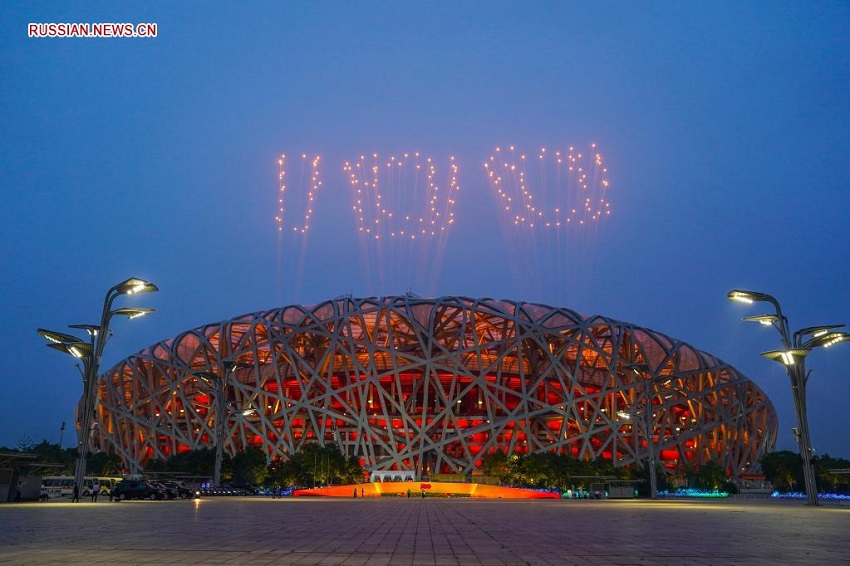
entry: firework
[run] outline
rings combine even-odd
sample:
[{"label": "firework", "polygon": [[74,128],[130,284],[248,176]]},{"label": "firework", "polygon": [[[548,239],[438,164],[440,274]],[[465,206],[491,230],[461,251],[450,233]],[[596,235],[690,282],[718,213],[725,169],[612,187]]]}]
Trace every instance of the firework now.
[{"label": "firework", "polygon": [[277,227],[277,287],[282,296],[284,282],[295,285],[293,292],[297,295],[300,291],[307,251],[308,237],[315,214],[315,203],[319,192],[323,185],[320,173],[320,155],[310,156],[301,153],[300,159],[296,158],[290,163],[286,155],[281,155],[278,161],[279,170],[278,181],[278,205],[275,220]]},{"label": "firework", "polygon": [[573,147],[552,151],[544,147],[531,156],[517,152],[515,147],[511,146],[505,151],[498,147],[483,165],[503,220],[505,224],[536,231],[551,231],[598,222],[610,214],[610,205],[606,195],[609,184],[601,154],[596,151],[596,144],[591,144],[589,152],[582,152]]},{"label": "firework", "polygon": [[594,143],[586,152],[573,147],[552,150],[544,147],[528,155],[515,147],[499,148],[484,162],[484,170],[491,187],[505,244],[505,252],[516,286],[525,292],[540,295],[548,294],[555,301],[574,299],[591,290],[599,225],[612,213],[607,194],[609,186],[606,166]]},{"label": "firework", "polygon": [[[289,172],[289,166],[286,155],[282,155],[279,159],[278,210],[275,219],[279,231],[290,230],[295,233],[306,234],[309,230],[314,211],[315,200],[323,183],[319,173],[320,156],[316,155],[310,159],[306,154],[301,154],[299,171],[295,174]],[[294,212],[295,206],[291,205],[291,200],[296,202],[302,198],[304,202],[304,212],[300,215]]]},{"label": "firework", "polygon": [[414,287],[427,292],[436,284],[449,231],[455,220],[453,209],[458,190],[458,167],[453,156],[449,158],[446,171],[440,171],[432,158],[416,152],[381,157],[376,153],[360,156],[359,160],[345,163],[343,168],[350,187],[353,200],[352,208],[360,241],[362,262],[367,278],[378,277],[382,288]]},{"label": "firework", "polygon": [[383,159],[375,152],[369,160],[364,154],[355,163],[345,162],[344,169],[354,197],[353,208],[360,236],[373,239],[405,239],[410,240],[435,238],[444,234],[454,222],[453,208],[458,187],[458,168],[453,157],[449,157],[448,176],[441,183],[438,179],[437,169],[431,157],[422,156],[419,152],[401,154]]}]

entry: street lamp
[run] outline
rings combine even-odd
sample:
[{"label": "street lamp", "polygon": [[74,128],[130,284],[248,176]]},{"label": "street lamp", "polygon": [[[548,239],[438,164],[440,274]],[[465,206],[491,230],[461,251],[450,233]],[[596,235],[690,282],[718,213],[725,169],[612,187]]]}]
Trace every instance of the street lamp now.
[{"label": "street lamp", "polygon": [[808,354],[816,347],[828,347],[840,342],[850,340],[850,334],[843,332],[834,332],[834,329],[843,327],[843,324],[808,327],[790,333],[788,319],[782,314],[781,307],[777,299],[767,294],[742,290],[733,290],[726,295],[729,300],[747,303],[760,302],[767,302],[773,305],[775,312],[771,314],[745,317],[743,321],[756,322],[766,326],[772,326],[779,332],[783,348],[762,353],[762,356],[784,365],[791,384],[797,424],[795,436],[803,459],[803,470],[808,505],[819,506],[816,482],[812,462],[813,450],[811,446],[807,417],[806,398],[806,387],[811,370],[806,372],[805,361]]},{"label": "street lamp", "polygon": [[[225,434],[226,414],[229,414],[226,393],[229,380],[237,368],[252,367],[251,363],[234,361],[222,361],[224,372],[220,375],[211,371],[198,371],[190,373],[195,377],[213,393],[216,404],[214,429],[215,427],[215,459],[213,483],[215,487],[220,487],[221,470],[225,440]],[[253,407],[241,412],[244,417],[254,412]]]},{"label": "street lamp", "polygon": [[155,311],[149,308],[119,308],[112,311],[112,305],[117,296],[157,291],[156,285],[139,278],[132,277],[110,288],[106,293],[99,325],[71,325],[71,328],[85,330],[90,340],[85,341],[73,335],[39,328],[37,333],[50,342],[46,346],[80,359],[82,363],[83,394],[79,405],[78,452],[75,468],[74,481],[78,493],[82,493],[91,432],[96,404],[96,397],[98,373],[104,347],[111,333],[109,323],[114,315],[125,316],[131,319]]}]

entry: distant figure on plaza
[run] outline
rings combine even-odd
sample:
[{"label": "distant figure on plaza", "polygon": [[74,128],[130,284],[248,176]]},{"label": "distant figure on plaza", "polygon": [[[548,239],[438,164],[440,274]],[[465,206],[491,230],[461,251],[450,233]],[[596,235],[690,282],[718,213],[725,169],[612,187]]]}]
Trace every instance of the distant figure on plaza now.
[{"label": "distant figure on plaza", "polygon": [[361,488],[361,498],[364,497],[364,490],[365,489]]},{"label": "distant figure on plaza", "polygon": [[19,503],[21,500],[21,492],[20,488],[16,488],[16,492],[13,503]]},{"label": "distant figure on plaza", "polygon": [[98,480],[94,480],[92,488],[91,499],[92,502],[97,502],[98,497],[100,492],[100,486]]},{"label": "distant figure on plaza", "polygon": [[353,496],[355,498],[357,498],[357,489],[355,486]]},{"label": "distant figure on plaza", "polygon": [[71,502],[78,502],[80,501],[79,496],[79,488],[76,482],[73,488],[73,494]]}]

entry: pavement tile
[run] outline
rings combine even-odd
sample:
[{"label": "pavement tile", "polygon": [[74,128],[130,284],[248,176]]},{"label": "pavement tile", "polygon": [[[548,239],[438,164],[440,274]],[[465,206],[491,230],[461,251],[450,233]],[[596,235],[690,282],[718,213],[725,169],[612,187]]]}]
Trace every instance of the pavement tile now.
[{"label": "pavement tile", "polygon": [[364,500],[225,498],[185,502],[59,503],[0,504],[0,565],[11,564],[313,564],[350,566],[407,564],[415,566],[482,565],[532,565],[687,564],[691,566],[748,564],[850,564],[850,506],[839,505],[810,508],[798,502],[750,501],[568,501],[372,499]]}]

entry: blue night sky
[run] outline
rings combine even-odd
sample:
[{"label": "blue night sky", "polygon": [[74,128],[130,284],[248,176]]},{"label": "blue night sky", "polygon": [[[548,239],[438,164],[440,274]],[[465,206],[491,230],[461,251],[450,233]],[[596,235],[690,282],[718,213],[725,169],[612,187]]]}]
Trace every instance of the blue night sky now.
[{"label": "blue night sky", "polygon": [[[136,321],[115,320],[101,368],[185,330],[249,312],[355,294],[465,295],[540,302],[636,323],[688,342],[734,365],[766,391],[780,413],[779,449],[794,449],[791,393],[783,367],[757,355],[780,346],[775,331],[739,321],[765,309],[729,303],[725,294],[734,287],[772,293],[781,301],[793,328],[850,321],[850,223],[850,5],[838,2],[385,2],[162,3],[4,2],[0,6],[0,192],[0,307],[3,353],[0,445],[13,446],[22,438],[57,442],[62,421],[70,422],[82,387],[72,359],[46,348],[34,329],[96,322],[106,289],[132,275],[152,280],[162,291],[123,299],[115,306],[151,306],[159,312]],[[610,215],[555,247],[502,221],[482,164],[496,146],[585,148],[595,142],[608,170]],[[459,192],[445,249],[385,250],[382,256],[357,238],[352,195],[341,165],[364,154],[397,155],[406,151],[427,153],[442,170],[453,155],[459,167]],[[850,343],[810,355],[809,405],[812,441],[818,452],[850,458]],[[322,180],[308,237],[278,231],[278,157],[321,154]],[[155,22],[159,36],[149,39],[28,38],[29,22]],[[428,274],[413,258],[430,252]],[[290,211],[300,207],[294,187]],[[70,427],[62,444],[75,444]]]}]

